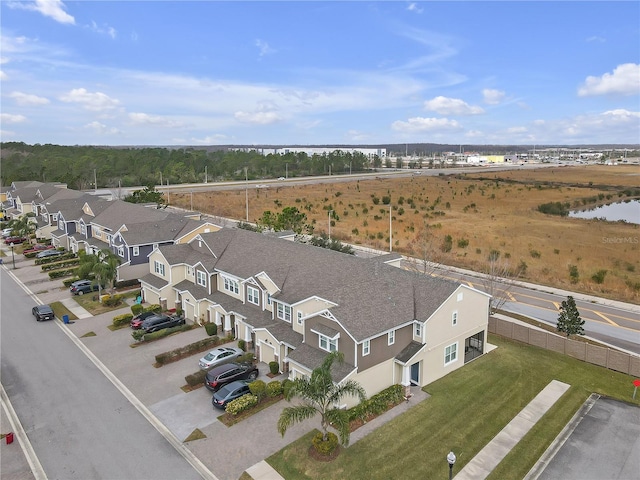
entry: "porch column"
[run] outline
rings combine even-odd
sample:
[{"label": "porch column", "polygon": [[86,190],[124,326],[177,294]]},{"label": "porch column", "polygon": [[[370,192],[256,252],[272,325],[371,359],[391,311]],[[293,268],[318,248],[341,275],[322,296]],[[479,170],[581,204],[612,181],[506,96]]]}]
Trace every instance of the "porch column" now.
[{"label": "porch column", "polygon": [[404,390],[404,397],[408,399],[411,395],[410,387],[411,387],[411,365],[404,365],[402,368],[402,379],[401,384]]},{"label": "porch column", "polygon": [[231,323],[231,316],[229,315],[223,315],[224,327],[224,332],[227,333],[231,332],[232,328]]},{"label": "porch column", "polygon": [[220,312],[216,310],[215,313],[215,323],[217,326],[218,331],[221,333],[222,327],[222,323],[221,316]]},{"label": "porch column", "polygon": [[252,350],[253,348],[251,333],[251,327],[247,325],[245,325],[244,331],[245,333],[244,338],[247,350]]}]

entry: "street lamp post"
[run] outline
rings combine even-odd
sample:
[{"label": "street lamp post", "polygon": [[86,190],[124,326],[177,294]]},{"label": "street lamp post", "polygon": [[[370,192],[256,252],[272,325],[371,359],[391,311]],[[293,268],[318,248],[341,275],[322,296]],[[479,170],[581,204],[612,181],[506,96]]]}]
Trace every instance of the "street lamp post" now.
[{"label": "street lamp post", "polygon": [[452,480],[453,476],[452,471],[453,471],[453,467],[455,463],[456,459],[456,455],[451,451],[450,451],[447,456],[447,460],[449,467],[449,480]]},{"label": "street lamp post", "polygon": [[12,254],[12,261],[14,271],[16,268],[15,263],[14,246],[14,242],[10,243],[10,246]]},{"label": "street lamp post", "polygon": [[328,239],[331,240],[331,215],[333,211],[334,210],[329,210],[328,213]]}]

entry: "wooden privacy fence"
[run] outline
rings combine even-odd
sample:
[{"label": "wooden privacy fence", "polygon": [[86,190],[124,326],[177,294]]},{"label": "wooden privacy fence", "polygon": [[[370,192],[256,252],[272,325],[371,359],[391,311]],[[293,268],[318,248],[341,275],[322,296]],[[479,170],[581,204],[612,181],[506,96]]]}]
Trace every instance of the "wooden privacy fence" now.
[{"label": "wooden privacy fence", "polygon": [[595,345],[580,341],[573,340],[560,336],[506,320],[490,317],[488,329],[491,333],[573,357],[583,361],[640,378],[640,357],[606,347]]}]

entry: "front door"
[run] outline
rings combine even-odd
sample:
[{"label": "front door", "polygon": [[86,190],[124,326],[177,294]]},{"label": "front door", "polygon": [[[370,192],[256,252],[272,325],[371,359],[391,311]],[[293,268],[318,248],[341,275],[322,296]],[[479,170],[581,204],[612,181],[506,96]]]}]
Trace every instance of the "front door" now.
[{"label": "front door", "polygon": [[410,381],[412,385],[416,385],[419,386],[420,366],[419,362],[417,362],[411,365],[411,376]]}]

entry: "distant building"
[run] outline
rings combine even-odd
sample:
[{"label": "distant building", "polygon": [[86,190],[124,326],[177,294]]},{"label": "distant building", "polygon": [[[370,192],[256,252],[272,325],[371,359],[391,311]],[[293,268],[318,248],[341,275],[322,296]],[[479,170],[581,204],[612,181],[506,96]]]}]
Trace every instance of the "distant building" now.
[{"label": "distant building", "polygon": [[255,151],[264,155],[274,154],[285,155],[291,153],[304,153],[309,156],[318,155],[323,155],[338,151],[349,153],[361,153],[370,158],[376,156],[383,158],[387,156],[386,148],[355,148],[333,147],[285,147],[273,148],[251,147],[246,147],[244,148],[236,148],[235,151]]}]

